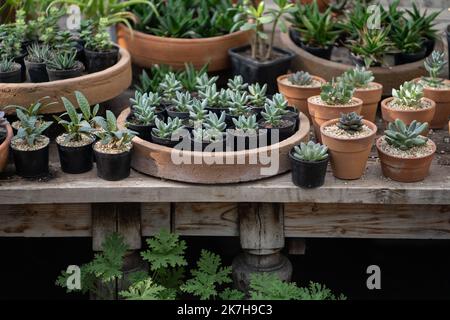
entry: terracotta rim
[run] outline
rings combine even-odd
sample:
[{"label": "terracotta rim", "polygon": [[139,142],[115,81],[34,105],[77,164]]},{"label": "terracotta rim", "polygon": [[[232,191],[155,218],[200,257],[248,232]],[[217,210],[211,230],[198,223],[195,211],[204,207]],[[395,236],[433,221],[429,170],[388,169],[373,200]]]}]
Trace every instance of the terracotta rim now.
[{"label": "terracotta rim", "polygon": [[6,149],[8,149],[11,141],[13,137],[13,131],[11,125],[8,123],[6,126],[7,131],[7,135],[5,140],[4,140],[2,144],[0,144],[0,152],[2,152]]},{"label": "terracotta rim", "polygon": [[[288,74],[282,75],[277,78],[277,83],[280,85],[287,86],[292,88],[301,89],[314,89],[321,88],[321,86],[300,86],[292,85],[288,83],[286,83],[280,82],[284,79],[293,74],[294,73],[290,73]],[[327,82],[326,80],[318,76],[314,76],[312,75],[311,77],[316,80],[322,83],[323,84]]]},{"label": "terracotta rim", "polygon": [[359,99],[361,98],[352,97],[352,100],[358,102],[358,103],[350,105],[333,105],[321,104],[315,103],[315,102],[311,100],[314,99],[318,97],[320,97],[320,95],[316,95],[316,96],[309,97],[307,100],[307,102],[314,105],[326,107],[330,107],[343,108],[343,109],[352,107],[356,107],[359,105],[363,105],[363,100]]},{"label": "terracotta rim", "polygon": [[376,87],[378,88],[367,89],[359,88],[355,88],[355,91],[362,92],[370,92],[382,90],[381,91],[383,90],[383,85],[381,83],[375,82],[370,82],[370,84],[378,86]]},{"label": "terracotta rim", "polygon": [[323,135],[328,137],[328,138],[337,140],[342,141],[355,141],[369,138],[375,135],[376,135],[378,129],[376,125],[373,123],[369,121],[364,119],[362,120],[363,124],[367,125],[371,130],[372,128],[372,132],[370,135],[353,139],[349,139],[336,137],[325,133],[323,129],[328,126],[336,123],[339,121],[339,117],[335,119],[329,120],[323,123],[320,127],[320,131]]},{"label": "terracotta rim", "polygon": [[389,107],[388,103],[395,99],[394,97],[389,97],[391,98],[387,98],[382,101],[382,107],[395,112],[404,112],[415,113],[422,112],[435,108],[436,104],[434,101],[428,98],[423,97],[422,99],[425,100],[429,101],[431,103],[431,107],[418,110],[404,110],[396,109]]},{"label": "terracotta rim", "polygon": [[[450,87],[448,88],[441,89],[425,86],[424,85],[424,90],[428,90],[437,92],[441,92],[450,91]],[[444,83],[450,84],[450,80],[448,79],[444,79],[443,77]],[[422,79],[420,78],[416,78],[411,81],[418,82]]]},{"label": "terracotta rim", "polygon": [[410,158],[406,158],[398,157],[394,155],[392,155],[383,151],[380,144],[381,144],[381,139],[385,136],[380,136],[376,141],[376,147],[379,152],[386,156],[401,160],[407,160],[405,161],[412,160],[418,160],[422,159],[427,158],[434,155],[436,152],[437,147],[433,140],[432,140],[428,138],[428,140],[432,142],[432,144],[433,152],[427,155],[425,155],[420,157]]}]

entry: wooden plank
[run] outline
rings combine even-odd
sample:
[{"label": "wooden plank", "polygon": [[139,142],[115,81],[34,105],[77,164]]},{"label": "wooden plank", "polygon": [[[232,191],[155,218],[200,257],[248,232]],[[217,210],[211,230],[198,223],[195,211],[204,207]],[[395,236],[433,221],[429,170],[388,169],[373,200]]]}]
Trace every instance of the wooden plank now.
[{"label": "wooden plank", "polygon": [[0,237],[87,237],[91,236],[91,206],[88,204],[41,204],[37,205],[1,205],[0,210]]},{"label": "wooden plank", "polygon": [[162,229],[171,230],[171,225],[170,221],[171,215],[171,203],[141,203],[141,222],[142,236],[152,236],[159,232]]},{"label": "wooden plank", "polygon": [[140,211],[141,207],[139,203],[126,203],[122,204],[117,204],[117,232],[123,236],[126,244],[128,245],[129,250],[136,250],[141,249],[142,245],[141,238],[141,213]]},{"label": "wooden plank", "polygon": [[237,204],[233,203],[176,203],[174,213],[174,228],[176,232],[182,235],[201,236],[209,235],[220,236],[238,236],[238,223]]},{"label": "wooden plank", "polygon": [[112,233],[117,231],[117,218],[116,205],[107,203],[92,204],[92,233],[93,251],[101,251],[102,245],[106,237]]},{"label": "wooden plank", "polygon": [[285,231],[286,237],[354,238],[381,238],[404,239],[450,239],[450,205],[379,205],[347,204],[309,204],[285,204]]}]

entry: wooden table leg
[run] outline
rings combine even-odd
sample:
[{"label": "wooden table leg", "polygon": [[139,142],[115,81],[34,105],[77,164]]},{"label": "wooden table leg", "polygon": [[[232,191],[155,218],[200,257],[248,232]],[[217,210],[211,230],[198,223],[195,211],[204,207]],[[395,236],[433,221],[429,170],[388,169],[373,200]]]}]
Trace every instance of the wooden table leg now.
[{"label": "wooden table leg", "polygon": [[283,204],[261,203],[243,203],[238,205],[240,236],[241,245],[244,252],[233,260],[233,277],[235,285],[240,290],[247,291],[251,274],[257,272],[268,272],[277,274],[282,280],[289,281],[292,275],[292,266],[289,260],[280,252],[285,243],[284,235],[283,212]]}]

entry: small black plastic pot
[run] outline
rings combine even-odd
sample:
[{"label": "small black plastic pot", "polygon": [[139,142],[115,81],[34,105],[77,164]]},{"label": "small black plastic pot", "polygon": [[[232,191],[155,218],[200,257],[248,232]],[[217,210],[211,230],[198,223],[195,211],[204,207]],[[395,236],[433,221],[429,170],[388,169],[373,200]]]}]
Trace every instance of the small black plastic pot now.
[{"label": "small black plastic pot", "polygon": [[301,47],[302,43],[301,39],[300,38],[300,33],[296,30],[292,28],[289,28],[289,35],[291,39],[297,46]]},{"label": "small black plastic pot", "polygon": [[19,56],[14,58],[14,62],[20,64],[21,66],[21,72],[20,70],[21,77],[21,81],[19,82],[23,82],[26,81],[26,69],[25,60],[24,60],[27,55],[27,52],[25,51]]},{"label": "small black plastic pot", "polygon": [[426,53],[426,49],[424,46],[419,52],[413,53],[404,53],[402,52],[395,55],[395,63],[396,65],[400,65],[404,64],[411,63],[418,61],[424,58]]},{"label": "small black plastic pot", "polygon": [[331,46],[327,48],[313,47],[307,45],[303,43],[301,43],[301,48],[308,52],[309,53],[315,56],[323,59],[330,60],[331,58],[333,47]]},{"label": "small black plastic pot", "polygon": [[50,80],[49,79],[45,63],[39,63],[31,62],[26,59],[25,58],[25,63],[29,78],[31,82],[36,83],[48,82]]},{"label": "small black plastic pot", "polygon": [[425,57],[429,56],[432,52],[434,50],[435,44],[435,39],[427,38],[426,38],[423,43],[424,46],[426,50],[425,55]]},{"label": "small black plastic pot", "polygon": [[166,108],[166,112],[168,117],[172,118],[172,119],[177,117],[180,119],[188,119],[189,117],[189,112],[182,112],[176,111],[175,107],[174,106],[170,106]]},{"label": "small black plastic pot", "polygon": [[131,151],[132,150],[117,154],[110,154],[104,153],[97,151],[94,147],[94,153],[96,161],[97,167],[97,176],[105,180],[112,181],[116,181],[121,180],[126,178],[130,175],[131,157]]},{"label": "small black plastic pot", "polygon": [[45,147],[38,150],[28,151],[17,150],[11,147],[12,150],[14,162],[17,174],[22,177],[29,178],[35,178],[45,176],[49,173],[49,145],[45,146]]},{"label": "small black plastic pot", "polygon": [[289,50],[273,47],[273,52],[278,54],[279,56],[272,60],[261,62],[253,59],[248,55],[245,54],[250,50],[250,46],[242,46],[244,47],[232,48],[228,52],[231,59],[232,71],[233,76],[237,75],[241,75],[246,83],[252,84],[253,83],[259,83],[262,85],[267,84],[267,94],[272,94],[277,92],[277,84],[276,80],[278,76],[286,74],[290,66],[295,54]]},{"label": "small black plastic pot", "polygon": [[227,112],[230,110],[227,108],[220,108],[206,107],[205,109],[209,111],[207,112],[212,112],[216,114],[219,118],[221,116],[222,112],[228,113]]},{"label": "small black plastic pot", "polygon": [[300,122],[299,117],[299,112],[297,108],[290,106],[288,107],[287,108],[287,113],[282,117],[285,119],[291,120],[294,124],[294,131],[298,131]]},{"label": "small black plastic pot", "polygon": [[306,161],[301,160],[294,157],[291,150],[289,156],[291,161],[292,173],[292,180],[295,185],[299,187],[306,188],[316,188],[321,186],[324,184],[327,167],[329,161],[329,157],[323,160],[314,162]]},{"label": "small black plastic pot", "polygon": [[76,49],[77,54],[76,55],[76,59],[82,63],[85,64],[86,62],[84,51],[84,42],[81,40],[77,40],[75,47]]},{"label": "small black plastic pot", "polygon": [[[173,148],[177,145],[183,140],[184,136],[179,138],[178,140],[164,139],[157,136],[152,132],[151,134],[152,142],[157,144]],[[186,129],[186,136],[188,132]]]},{"label": "small black plastic pot", "polygon": [[129,122],[127,122],[127,128],[138,133],[137,135],[142,139],[150,142],[152,141],[151,132],[152,134],[152,129],[156,127],[155,126],[154,124],[148,125],[140,125]]},{"label": "small black plastic pot", "polygon": [[14,68],[12,71],[6,72],[0,72],[0,83],[20,83],[22,82],[21,71],[22,68],[20,64],[16,63],[14,63]]},{"label": "small black plastic pot", "polygon": [[84,48],[84,54],[86,62],[86,68],[88,73],[92,73],[101,71],[106,69],[116,64],[118,60],[118,52],[119,52],[118,48],[114,47],[114,48],[108,51],[102,52],[92,51]]},{"label": "small black plastic pot", "polygon": [[92,146],[95,141],[94,139],[90,144],[84,146],[76,147],[63,146],[57,143],[58,152],[62,171],[66,173],[73,174],[79,174],[90,171],[93,166],[93,150]]},{"label": "small black plastic pot", "polygon": [[84,70],[84,66],[81,62],[77,62],[77,66],[73,69],[67,70],[57,70],[49,69],[48,67],[46,68],[48,75],[50,81],[54,81],[61,80],[78,77],[82,76]]},{"label": "small black plastic pot", "polygon": [[[260,131],[266,131],[267,133],[267,140],[269,145],[277,143],[282,141],[288,138],[294,134],[295,130],[295,123],[290,119],[285,117],[285,121],[289,121],[289,125],[284,127],[278,128],[268,128],[264,126],[264,120],[260,120],[259,123]],[[272,141],[272,134],[276,134],[277,133],[272,131],[278,131],[278,141]]]}]

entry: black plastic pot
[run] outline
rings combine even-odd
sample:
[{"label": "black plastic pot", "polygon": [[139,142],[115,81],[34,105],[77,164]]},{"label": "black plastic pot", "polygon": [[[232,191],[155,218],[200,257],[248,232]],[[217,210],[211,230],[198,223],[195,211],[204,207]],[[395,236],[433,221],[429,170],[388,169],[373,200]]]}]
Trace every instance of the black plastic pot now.
[{"label": "black plastic pot", "polygon": [[216,114],[219,118],[221,116],[222,112],[228,113],[226,112],[228,112],[228,108],[218,108],[206,107],[205,109]]},{"label": "black plastic pot", "polygon": [[77,60],[84,64],[86,63],[86,61],[84,51],[84,45],[83,41],[79,40],[77,40],[77,42],[75,46],[77,52],[76,57]]},{"label": "black plastic pot", "polygon": [[303,161],[298,159],[293,156],[291,151],[289,155],[291,161],[292,171],[292,180],[295,185],[299,187],[306,188],[316,188],[321,186],[324,184],[325,178],[329,157],[324,160],[313,162]]},{"label": "black plastic pot", "polygon": [[424,40],[423,44],[426,50],[425,55],[425,57],[429,56],[432,52],[434,50],[435,44],[435,39],[430,39],[428,38]]},{"label": "black plastic pot", "polygon": [[426,52],[426,48],[422,48],[421,51],[414,53],[399,53],[395,55],[395,63],[396,65],[400,65],[404,64],[411,63],[418,61],[424,58]]},{"label": "black plastic pot", "polygon": [[110,154],[104,153],[97,151],[94,147],[94,151],[97,167],[97,176],[105,180],[112,181],[116,181],[121,180],[126,178],[130,175],[131,157],[131,150],[129,151],[117,154]]},{"label": "black plastic pot", "polygon": [[227,137],[228,145],[233,148],[234,151],[238,151],[247,150],[269,145],[267,134],[267,132],[259,130],[255,135],[245,135],[238,133],[236,130],[232,129],[227,131]]},{"label": "black plastic pot", "polygon": [[21,83],[22,81],[21,70],[22,68],[20,64],[16,63],[15,62],[14,67],[15,68],[13,71],[5,72],[0,72],[0,83]]},{"label": "black plastic pot", "polygon": [[323,59],[330,60],[331,58],[332,51],[333,47],[331,46],[327,48],[313,47],[307,45],[303,43],[301,43],[301,48],[313,55]]},{"label": "black plastic pot", "polygon": [[289,50],[273,47],[273,52],[281,55],[272,60],[262,62],[251,59],[252,58],[244,53],[250,51],[250,46],[242,46],[244,47],[232,48],[228,51],[231,59],[232,69],[232,75],[241,75],[246,83],[259,83],[262,85],[267,84],[267,94],[272,94],[277,92],[277,84],[276,80],[278,76],[286,74],[290,66],[292,60],[295,56],[295,54]]},{"label": "black plastic pot", "polygon": [[[152,142],[157,144],[173,148],[177,145],[183,140],[184,136],[177,140],[165,139],[158,137],[152,132],[151,136],[152,140]],[[188,132],[186,129],[186,134],[187,136]]]},{"label": "black plastic pot", "polygon": [[116,64],[118,59],[118,48],[114,47],[111,51],[102,52],[92,51],[85,48],[84,50],[84,54],[86,62],[86,68],[88,73],[92,73],[101,71],[106,69]]},{"label": "black plastic pot", "polygon": [[36,83],[48,82],[50,80],[49,79],[45,63],[36,63],[28,61],[25,58],[25,63],[29,78],[31,82]]},{"label": "black plastic pot", "polygon": [[[264,126],[264,120],[260,120],[259,124],[260,130],[261,131],[262,131],[266,130],[267,134],[267,140],[269,145],[277,143],[282,141],[288,138],[294,134],[295,127],[295,123],[289,118],[285,118],[286,121],[289,121],[290,124],[288,126],[280,128],[268,128]],[[276,131],[278,131],[278,141],[273,141],[272,138],[272,134],[276,135]],[[273,137],[276,138],[276,136]]]},{"label": "black plastic pot", "polygon": [[288,112],[283,116],[284,119],[288,119],[292,121],[294,124],[294,131],[297,131],[299,128],[299,112],[297,108],[289,106],[287,109]]},{"label": "black plastic pot", "polygon": [[152,134],[152,129],[156,127],[155,126],[154,124],[148,125],[140,125],[128,122],[127,121],[127,125],[128,129],[135,131],[139,134],[136,134],[142,139],[150,142],[152,141],[151,132]]},{"label": "black plastic pot", "polygon": [[291,39],[297,46],[301,47],[302,43],[301,39],[300,38],[300,33],[296,30],[292,28],[289,28],[289,35]]},{"label": "black plastic pot", "polygon": [[171,106],[170,106],[166,108],[166,112],[168,117],[172,118],[172,119],[177,117],[180,119],[188,119],[189,117],[189,112],[182,112],[176,111],[175,107]]},{"label": "black plastic pot", "polygon": [[26,178],[33,178],[45,176],[49,173],[49,147],[48,145],[38,150],[30,151],[23,151],[12,148],[13,157],[16,170],[18,175]]},{"label": "black plastic pot", "polygon": [[92,146],[95,140],[93,142],[87,145],[78,147],[72,147],[64,146],[57,144],[60,162],[62,171],[71,174],[79,174],[90,171],[93,166],[93,150]]},{"label": "black plastic pot", "polygon": [[23,82],[26,81],[26,68],[24,58],[27,56],[27,52],[25,51],[19,56],[15,58],[14,57],[14,62],[15,62],[21,65],[21,72],[20,70],[21,77],[21,81],[19,82]]},{"label": "black plastic pot", "polygon": [[76,68],[69,70],[54,70],[47,68],[49,67],[46,68],[48,75],[50,81],[54,81],[61,80],[78,77],[82,76],[84,69],[84,65],[80,62],[78,62]]}]

